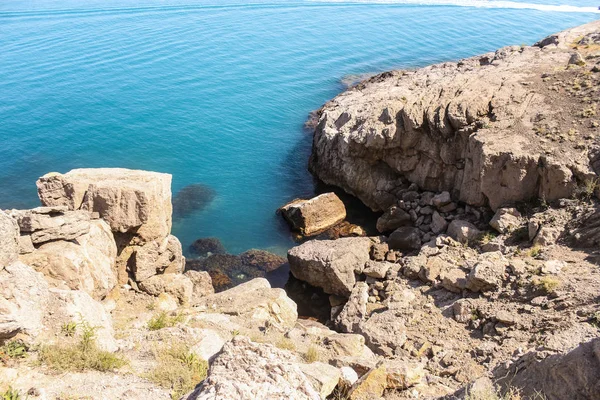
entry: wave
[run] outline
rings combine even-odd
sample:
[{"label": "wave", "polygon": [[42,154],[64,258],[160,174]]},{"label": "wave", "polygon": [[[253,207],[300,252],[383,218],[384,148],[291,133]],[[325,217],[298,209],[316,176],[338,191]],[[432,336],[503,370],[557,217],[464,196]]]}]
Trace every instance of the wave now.
[{"label": "wave", "polygon": [[305,1],[260,2],[220,4],[190,4],[126,7],[86,8],[30,10],[22,10],[0,11],[0,18],[55,16],[97,14],[120,14],[158,12],[181,12],[210,9],[215,10],[268,8],[301,8],[309,6],[326,6],[336,4],[347,6],[374,5],[406,5],[429,6],[450,6],[507,9],[527,9],[554,12],[581,13],[600,13],[599,9],[595,7],[566,5],[558,5],[527,3],[522,3],[514,1],[494,0],[303,0]]},{"label": "wave", "polygon": [[450,6],[469,7],[486,8],[509,9],[526,9],[553,12],[582,13],[600,13],[599,9],[594,7],[567,5],[535,4],[537,3],[523,3],[514,1],[492,0],[354,0],[350,1],[346,0],[306,0],[311,2],[320,3],[357,4],[385,4],[436,6]]}]

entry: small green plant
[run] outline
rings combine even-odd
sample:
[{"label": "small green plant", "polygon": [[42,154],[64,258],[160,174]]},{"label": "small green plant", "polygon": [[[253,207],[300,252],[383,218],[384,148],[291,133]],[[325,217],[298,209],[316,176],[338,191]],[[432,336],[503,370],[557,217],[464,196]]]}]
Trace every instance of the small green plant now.
[{"label": "small green plant", "polygon": [[19,340],[14,340],[5,343],[4,345],[0,346],[0,360],[3,364],[7,364],[11,360],[22,358],[26,356],[29,349],[27,345],[23,342]]},{"label": "small green plant", "polygon": [[534,279],[533,283],[536,288],[546,294],[552,293],[556,289],[560,286],[560,280],[554,277],[548,276],[538,277]]},{"label": "small green plant", "polygon": [[240,335],[240,331],[236,329],[234,330],[232,330],[231,333],[233,337]]},{"label": "small green plant", "polygon": [[69,337],[73,337],[75,335],[78,325],[76,322],[72,321],[62,325],[61,330],[64,335]]},{"label": "small green plant", "polygon": [[9,386],[8,389],[0,394],[0,400],[22,400],[23,398],[21,395],[20,391],[17,390]]},{"label": "small green plant", "polygon": [[190,352],[189,347],[182,343],[173,343],[169,346],[155,349],[154,356],[157,363],[154,369],[149,372],[145,377],[159,385],[171,390],[171,395],[172,399],[178,399],[193,388],[206,377],[208,366],[207,362],[201,359],[195,354]]},{"label": "small green plant", "polygon": [[318,349],[315,345],[311,345],[307,350],[304,356],[305,359],[307,363],[312,363],[318,361],[320,358]]},{"label": "small green plant", "polygon": [[97,347],[96,338],[96,333],[98,327],[91,326],[88,322],[84,321],[75,325],[81,329],[81,336],[78,342],[74,343],[55,345],[47,345],[40,348],[38,356],[40,362],[57,371],[81,371],[88,370],[109,371],[121,368],[128,363],[123,358],[116,354],[101,350]]},{"label": "small green plant", "polygon": [[178,314],[174,316],[171,316],[166,312],[163,311],[153,316],[149,321],[147,325],[149,330],[159,330],[168,327],[172,327],[181,322],[183,322],[184,318],[183,314]]},{"label": "small green plant", "polygon": [[535,245],[528,250],[527,255],[530,257],[534,258],[540,255],[542,250],[541,246]]},{"label": "small green plant", "polygon": [[493,232],[489,231],[485,232],[479,237],[479,243],[480,245],[484,245],[489,243],[494,240],[497,236],[497,234]]}]

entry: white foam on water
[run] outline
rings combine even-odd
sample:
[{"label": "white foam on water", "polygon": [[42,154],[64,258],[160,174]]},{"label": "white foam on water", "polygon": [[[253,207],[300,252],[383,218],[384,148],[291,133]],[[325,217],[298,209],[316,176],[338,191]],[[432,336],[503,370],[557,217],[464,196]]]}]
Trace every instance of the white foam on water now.
[{"label": "white foam on water", "polygon": [[596,7],[588,7],[569,5],[556,5],[546,4],[524,3],[514,1],[492,0],[350,0],[307,0],[312,2],[325,3],[362,4],[386,4],[438,6],[451,6],[468,7],[487,8],[510,9],[524,9],[554,12],[583,13],[600,13],[600,10]]}]

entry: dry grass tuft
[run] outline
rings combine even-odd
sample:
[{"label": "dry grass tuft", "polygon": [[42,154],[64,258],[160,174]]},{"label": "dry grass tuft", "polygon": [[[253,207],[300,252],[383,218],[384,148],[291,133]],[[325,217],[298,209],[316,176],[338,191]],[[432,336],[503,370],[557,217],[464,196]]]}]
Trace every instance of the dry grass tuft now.
[{"label": "dry grass tuft", "polygon": [[154,369],[149,372],[145,377],[155,383],[171,390],[171,398],[178,399],[185,394],[190,391],[206,377],[208,368],[207,362],[201,359],[195,354],[190,352],[189,347],[182,343],[173,343],[169,346],[161,347],[154,350],[154,356],[157,363]]}]

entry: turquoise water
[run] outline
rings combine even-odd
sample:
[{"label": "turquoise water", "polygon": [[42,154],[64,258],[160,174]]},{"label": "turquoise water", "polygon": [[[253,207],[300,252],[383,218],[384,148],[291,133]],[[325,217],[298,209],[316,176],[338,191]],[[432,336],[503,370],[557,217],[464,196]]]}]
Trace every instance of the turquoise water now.
[{"label": "turquoise water", "polygon": [[232,253],[258,247],[282,252],[292,244],[288,230],[274,214],[276,208],[294,197],[312,194],[313,183],[306,169],[311,137],[302,127],[308,113],[344,89],[341,82],[344,77],[396,68],[409,68],[478,54],[506,45],[531,43],[551,33],[596,19],[594,11],[600,2],[576,0],[516,2],[464,0],[364,2],[274,1],[267,2],[123,0],[1,0],[0,13],[0,208],[18,208],[38,205],[34,180],[45,173],[81,167],[124,167],[173,173],[173,193],[190,184],[205,184],[214,190],[215,197],[205,208],[175,220],[174,231],[186,248],[196,237],[218,236]]}]

